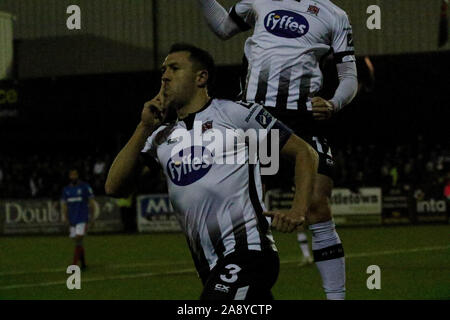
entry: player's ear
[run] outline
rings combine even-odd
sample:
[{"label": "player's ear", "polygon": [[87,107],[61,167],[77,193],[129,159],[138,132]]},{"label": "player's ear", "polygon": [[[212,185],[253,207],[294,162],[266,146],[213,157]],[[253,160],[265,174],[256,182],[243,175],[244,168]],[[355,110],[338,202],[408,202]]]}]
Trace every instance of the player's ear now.
[{"label": "player's ear", "polygon": [[209,75],[207,70],[199,70],[197,73],[197,83],[198,87],[202,88],[207,87],[207,86]]}]

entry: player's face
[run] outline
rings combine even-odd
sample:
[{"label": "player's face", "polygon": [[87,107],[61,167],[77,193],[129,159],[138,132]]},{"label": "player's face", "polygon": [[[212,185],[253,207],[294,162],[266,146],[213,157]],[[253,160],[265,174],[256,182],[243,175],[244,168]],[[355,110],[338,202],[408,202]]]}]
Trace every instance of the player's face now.
[{"label": "player's face", "polygon": [[69,177],[70,181],[74,182],[78,180],[79,179],[79,175],[77,171],[75,170],[71,170],[69,173]]},{"label": "player's face", "polygon": [[162,66],[162,84],[164,91],[165,105],[169,107],[181,108],[189,102],[193,96],[197,88],[196,83],[197,72],[194,71],[193,64],[189,59],[190,53],[185,51],[180,51],[168,55]]}]

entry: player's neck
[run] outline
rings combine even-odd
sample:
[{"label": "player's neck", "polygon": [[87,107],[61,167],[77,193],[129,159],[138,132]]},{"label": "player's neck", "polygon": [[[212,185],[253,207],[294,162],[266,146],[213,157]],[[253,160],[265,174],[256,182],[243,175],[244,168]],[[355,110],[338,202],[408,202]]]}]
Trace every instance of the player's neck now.
[{"label": "player's neck", "polygon": [[186,118],[189,114],[194,113],[202,109],[210,99],[208,95],[206,90],[200,90],[193,98],[190,102],[181,108],[177,110],[177,115],[179,120]]}]

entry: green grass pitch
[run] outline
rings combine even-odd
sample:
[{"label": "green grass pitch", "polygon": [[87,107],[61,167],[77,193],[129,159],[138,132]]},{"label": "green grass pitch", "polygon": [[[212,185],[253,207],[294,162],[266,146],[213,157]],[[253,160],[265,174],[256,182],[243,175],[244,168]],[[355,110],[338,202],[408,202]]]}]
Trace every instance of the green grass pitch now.
[{"label": "green grass pitch", "polygon": [[[197,276],[183,235],[178,233],[165,234],[127,235],[89,235],[85,240],[88,269],[81,274],[81,290],[68,290],[66,286],[66,268],[71,262],[73,243],[68,237],[54,236],[0,237],[0,299],[159,299],[163,300],[182,299],[198,299],[201,291],[201,283]],[[423,225],[419,226],[407,226],[360,228],[338,228],[346,255],[347,279],[347,299],[450,299],[450,225]],[[301,255],[295,234],[285,234],[274,232],[280,256],[281,266],[279,278],[272,291],[276,299],[295,300],[324,299],[320,277],[315,265],[299,268],[297,265]],[[369,265],[378,265],[381,270],[381,290],[369,290],[365,284],[369,276],[366,272]]]}]

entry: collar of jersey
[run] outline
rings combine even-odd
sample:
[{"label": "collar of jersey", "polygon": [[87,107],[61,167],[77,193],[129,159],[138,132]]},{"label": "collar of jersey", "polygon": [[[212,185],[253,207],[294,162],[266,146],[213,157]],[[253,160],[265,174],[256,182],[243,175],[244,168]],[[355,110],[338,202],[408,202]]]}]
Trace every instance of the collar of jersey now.
[{"label": "collar of jersey", "polygon": [[193,127],[193,123],[195,119],[196,114],[201,112],[208,108],[211,105],[213,98],[210,98],[208,101],[202,108],[195,112],[191,113],[186,117],[182,119],[177,119],[177,122],[183,121],[186,125],[186,128],[188,131],[192,129]]}]

